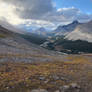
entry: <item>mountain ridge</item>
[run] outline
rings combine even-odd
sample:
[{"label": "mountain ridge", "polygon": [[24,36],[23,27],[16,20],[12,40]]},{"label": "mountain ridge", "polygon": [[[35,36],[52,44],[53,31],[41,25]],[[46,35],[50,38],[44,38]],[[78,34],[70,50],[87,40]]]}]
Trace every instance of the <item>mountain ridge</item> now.
[{"label": "mountain ridge", "polygon": [[67,35],[66,36],[65,38],[69,40],[82,40],[90,42],[92,42],[92,21],[87,22],[89,23],[83,23],[77,26],[72,32]]},{"label": "mountain ridge", "polygon": [[67,25],[59,26],[52,32],[56,35],[54,36],[59,36],[62,35],[60,36],[64,35],[68,34],[68,33],[73,31],[77,26],[77,25],[81,24],[76,20],[71,23]]}]

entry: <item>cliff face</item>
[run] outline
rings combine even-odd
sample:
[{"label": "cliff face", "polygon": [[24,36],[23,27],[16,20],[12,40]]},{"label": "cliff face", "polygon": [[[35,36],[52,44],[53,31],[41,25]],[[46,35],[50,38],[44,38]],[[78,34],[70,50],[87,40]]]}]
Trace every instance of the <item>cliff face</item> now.
[{"label": "cliff face", "polygon": [[69,39],[70,40],[82,40],[90,42],[92,42],[92,21],[89,21],[91,22],[81,24],[77,26],[74,30],[75,31],[73,31],[66,36],[65,38]]}]

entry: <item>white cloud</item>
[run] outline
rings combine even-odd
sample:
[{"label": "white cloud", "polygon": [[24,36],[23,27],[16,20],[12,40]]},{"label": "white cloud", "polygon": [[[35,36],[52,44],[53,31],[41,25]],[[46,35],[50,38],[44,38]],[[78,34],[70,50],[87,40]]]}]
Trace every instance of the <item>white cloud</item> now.
[{"label": "white cloud", "polygon": [[18,17],[20,16],[17,16],[14,12],[14,10],[16,7],[12,5],[8,5],[5,3],[0,1],[0,20],[5,20],[6,21],[7,20],[10,24],[14,24],[14,25],[23,23],[25,21],[22,19]]},{"label": "white cloud", "polygon": [[35,26],[37,27],[43,27],[41,26],[46,27],[54,27],[55,25],[55,24],[49,21],[41,20],[34,20],[28,19],[30,20],[26,20],[26,24],[25,22],[26,26],[30,26],[28,27],[33,26],[37,25]]},{"label": "white cloud", "polygon": [[73,7],[69,7],[67,8],[60,8],[56,10],[59,12],[67,11],[74,10],[76,9]]},{"label": "white cloud", "polygon": [[56,26],[60,24],[66,24],[73,21],[73,20],[86,21],[90,21],[88,20],[92,19],[91,15],[85,14],[80,11],[80,10],[73,7],[65,8],[61,8],[57,10],[56,9],[56,4],[50,0],[0,0],[0,19],[3,20],[7,21],[11,24],[16,25],[23,25],[21,24],[28,26],[26,27],[31,26],[37,26],[42,27],[40,26],[47,27],[52,27]]}]

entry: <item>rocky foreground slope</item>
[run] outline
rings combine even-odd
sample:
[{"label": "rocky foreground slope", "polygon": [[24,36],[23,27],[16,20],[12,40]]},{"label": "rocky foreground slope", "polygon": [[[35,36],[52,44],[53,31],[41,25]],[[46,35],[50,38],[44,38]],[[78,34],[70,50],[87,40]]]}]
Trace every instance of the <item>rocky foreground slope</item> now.
[{"label": "rocky foreground slope", "polygon": [[80,56],[74,56],[70,55],[72,56],[67,57],[67,61],[65,62],[63,62],[63,60],[56,61],[50,62],[27,63],[18,62],[14,63],[15,62],[0,63],[0,92],[92,92],[92,58],[90,60],[88,57]]}]

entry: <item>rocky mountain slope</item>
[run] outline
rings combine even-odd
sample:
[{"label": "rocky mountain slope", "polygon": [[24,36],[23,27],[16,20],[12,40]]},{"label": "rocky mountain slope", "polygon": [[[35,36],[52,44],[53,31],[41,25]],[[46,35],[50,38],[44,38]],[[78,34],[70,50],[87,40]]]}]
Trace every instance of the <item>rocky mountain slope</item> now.
[{"label": "rocky mountain slope", "polygon": [[50,38],[40,46],[47,48],[48,49],[55,50],[63,52],[70,54],[83,53],[92,53],[92,21],[91,21],[87,23],[79,23],[76,21],[71,24],[64,26],[58,28],[61,30],[57,30],[54,32],[56,32],[55,34],[57,35],[55,35]]},{"label": "rocky mountain slope", "polygon": [[[21,38],[20,34],[16,33],[5,28],[1,26],[0,27],[0,58],[1,56],[0,61],[25,61],[29,62],[34,61],[39,61],[37,60],[42,61],[48,61],[52,58],[49,58],[49,56],[53,56],[52,57],[59,54],[56,54],[58,53],[52,51],[52,52],[48,50],[41,48],[41,47],[34,44],[33,44],[27,40],[25,40],[22,36]],[[40,56],[39,54],[40,52]]]},{"label": "rocky mountain slope", "polygon": [[60,36],[65,35],[71,32],[79,25],[81,24],[77,21],[73,21],[73,22],[67,25],[62,26],[58,26],[53,32],[54,35],[56,36]]},{"label": "rocky mountain slope", "polygon": [[29,33],[21,34],[20,36],[32,43],[35,44],[39,45],[44,43],[48,37],[43,35],[35,34],[37,33],[33,33],[27,32]]},{"label": "rocky mountain slope", "polygon": [[92,42],[92,21],[89,21],[91,22],[81,24],[77,26],[74,30],[65,37],[66,38],[70,40],[81,40],[85,41]]}]

